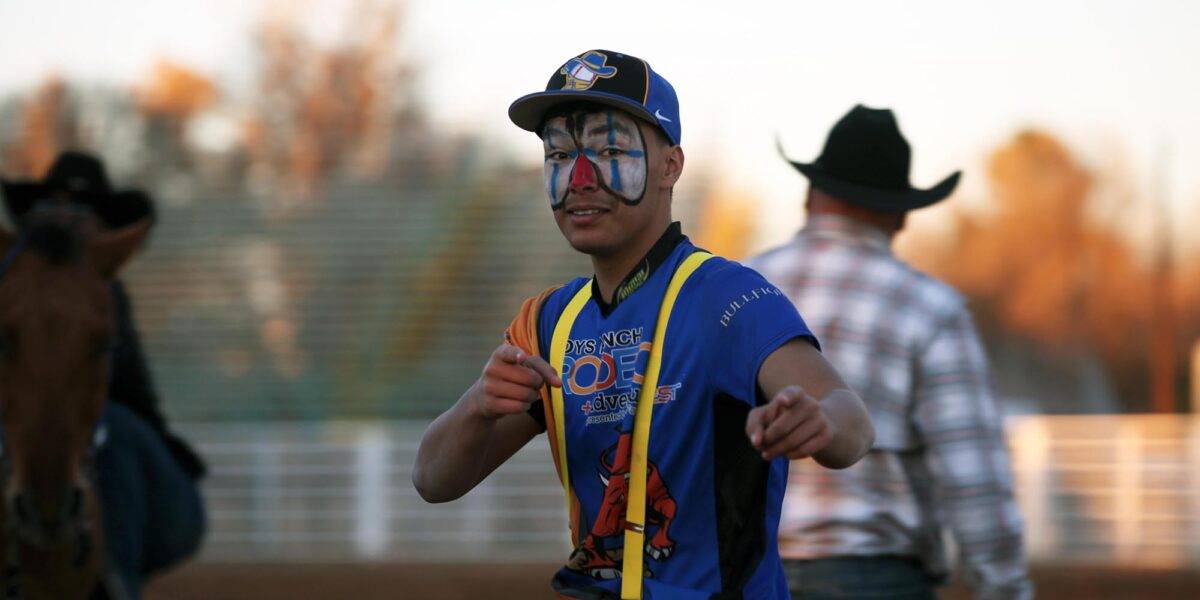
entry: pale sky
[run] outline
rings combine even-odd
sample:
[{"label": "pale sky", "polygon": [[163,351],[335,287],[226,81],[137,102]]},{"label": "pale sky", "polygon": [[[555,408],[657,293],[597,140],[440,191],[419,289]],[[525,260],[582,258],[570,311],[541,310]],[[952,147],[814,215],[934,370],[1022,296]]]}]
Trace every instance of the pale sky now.
[{"label": "pale sky", "polygon": [[[767,238],[780,240],[797,225],[804,180],[774,154],[773,139],[778,132],[791,155],[805,161],[815,157],[831,124],[856,102],[894,108],[914,149],[913,184],[927,187],[955,168],[965,168],[964,190],[981,188],[980,157],[1021,127],[1036,124],[1062,136],[1089,165],[1098,168],[1118,154],[1127,158],[1136,184],[1147,190],[1165,177],[1176,217],[1200,213],[1200,1],[1051,1],[765,2],[606,2],[582,4],[542,1],[412,0],[404,48],[420,61],[426,102],[437,122],[454,129],[477,128],[496,141],[540,161],[537,139],[509,124],[507,105],[521,94],[540,89],[553,70],[569,57],[589,48],[605,48],[643,57],[673,84],[680,95],[684,145],[692,171],[715,170],[723,179],[763,197]],[[245,75],[249,27],[265,12],[266,2],[222,0],[104,1],[0,0],[0,93],[33,85],[52,69],[82,81],[127,83],[141,79],[157,58],[166,56],[232,82]],[[333,37],[349,0],[297,2],[319,36]]]}]

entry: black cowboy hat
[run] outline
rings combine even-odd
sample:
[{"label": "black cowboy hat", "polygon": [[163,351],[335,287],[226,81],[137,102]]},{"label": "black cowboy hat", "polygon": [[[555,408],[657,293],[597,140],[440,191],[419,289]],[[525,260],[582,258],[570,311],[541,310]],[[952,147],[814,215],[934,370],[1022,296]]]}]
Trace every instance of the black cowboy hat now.
[{"label": "black cowboy hat", "polygon": [[891,110],[869,108],[858,104],[838,121],[830,132],[820,156],[811,163],[794,162],[784,156],[796,169],[809,178],[812,186],[845,201],[877,210],[902,211],[924,207],[935,203],[950,195],[959,181],[961,171],[955,172],[931,188],[925,189],[914,188],[909,181],[911,148],[901,133]]},{"label": "black cowboy hat", "polygon": [[102,162],[92,155],[76,151],[67,151],[59,155],[43,179],[39,181],[13,181],[0,179],[0,189],[6,209],[14,222],[18,222],[38,201],[65,196],[72,201],[89,207],[107,228],[117,228],[131,224],[145,217],[154,217],[154,205],[146,193],[135,190],[113,191]]}]

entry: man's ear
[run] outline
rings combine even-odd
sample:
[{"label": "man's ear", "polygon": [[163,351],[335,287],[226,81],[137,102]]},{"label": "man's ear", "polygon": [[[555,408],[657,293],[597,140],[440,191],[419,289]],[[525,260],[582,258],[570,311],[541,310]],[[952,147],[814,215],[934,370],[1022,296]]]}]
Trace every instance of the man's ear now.
[{"label": "man's ear", "polygon": [[665,165],[663,176],[660,186],[665,189],[672,189],[681,176],[685,160],[684,152],[680,146],[665,146],[664,151],[666,152]]},{"label": "man's ear", "polygon": [[153,218],[146,217],[120,229],[102,232],[91,240],[88,251],[93,263],[104,278],[109,279],[114,278],[119,270],[142,244],[146,238],[153,223]]}]

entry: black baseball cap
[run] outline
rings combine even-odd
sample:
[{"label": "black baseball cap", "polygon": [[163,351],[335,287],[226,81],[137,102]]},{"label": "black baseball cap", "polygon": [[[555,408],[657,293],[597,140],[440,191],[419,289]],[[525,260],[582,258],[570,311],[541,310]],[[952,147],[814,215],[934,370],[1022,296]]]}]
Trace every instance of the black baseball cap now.
[{"label": "black baseball cap", "polygon": [[590,50],[570,59],[551,75],[544,91],[528,94],[514,101],[509,108],[510,120],[523,129],[537,133],[546,113],[556,105],[574,101],[586,101],[622,109],[660,128],[673,145],[681,143],[681,132],[678,99],[674,88],[642,59],[621,53],[604,50]]}]

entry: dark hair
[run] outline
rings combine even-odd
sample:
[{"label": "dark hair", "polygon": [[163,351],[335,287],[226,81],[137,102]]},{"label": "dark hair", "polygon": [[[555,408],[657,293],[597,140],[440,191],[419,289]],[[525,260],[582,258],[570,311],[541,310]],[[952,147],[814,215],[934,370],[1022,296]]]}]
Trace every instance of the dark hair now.
[{"label": "dark hair", "polygon": [[571,101],[554,105],[545,112],[536,130],[539,137],[544,137],[544,132],[546,124],[551,120],[560,117],[569,116],[578,112],[583,112],[587,113],[600,111],[609,107],[598,103],[585,101]]}]

